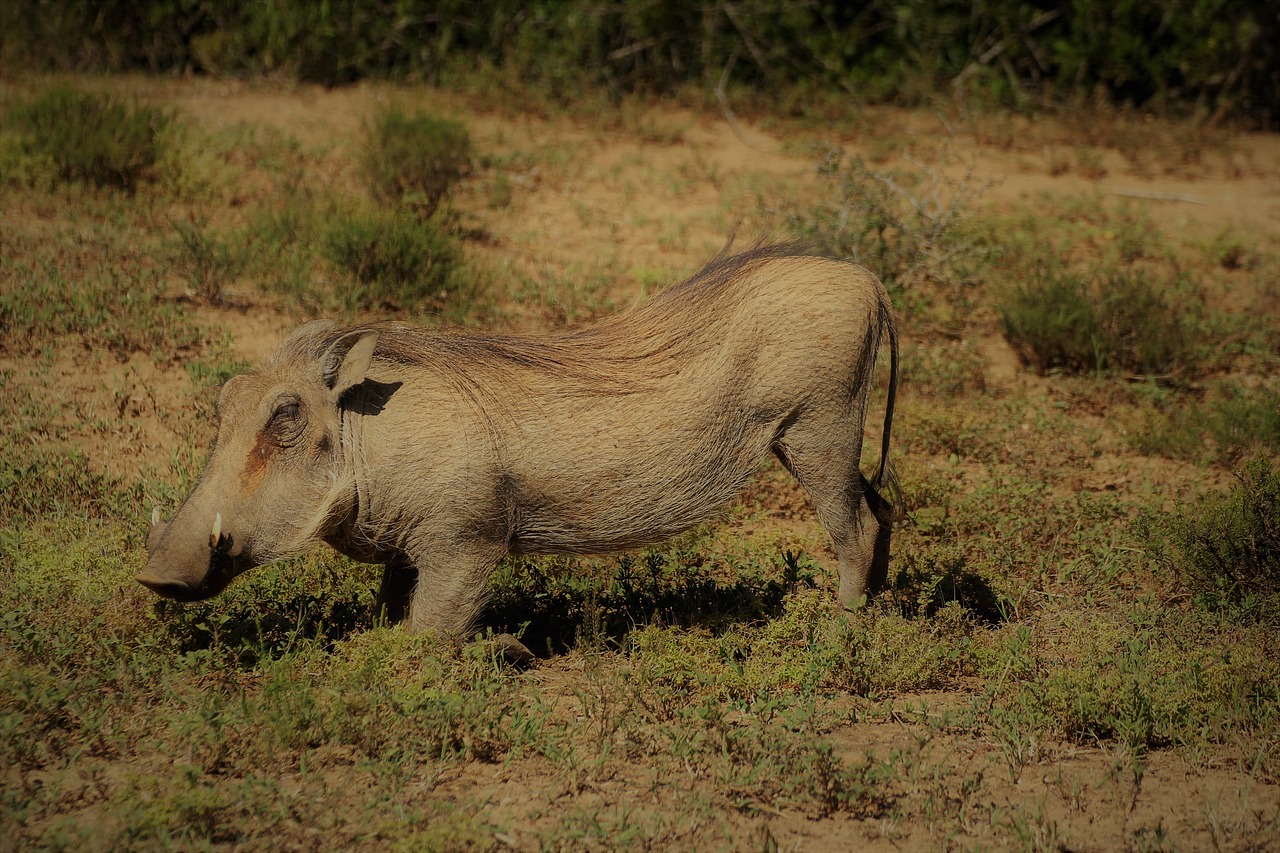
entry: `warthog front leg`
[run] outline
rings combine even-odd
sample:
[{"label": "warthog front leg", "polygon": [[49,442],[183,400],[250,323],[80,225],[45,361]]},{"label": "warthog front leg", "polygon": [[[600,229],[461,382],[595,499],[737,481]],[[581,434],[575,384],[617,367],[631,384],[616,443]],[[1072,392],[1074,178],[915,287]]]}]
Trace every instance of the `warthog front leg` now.
[{"label": "warthog front leg", "polygon": [[[433,555],[432,562],[419,571],[409,610],[409,629],[416,631],[432,631],[445,636],[464,638],[473,629],[483,607],[489,581],[496,565],[506,552],[505,548],[480,545],[472,545],[454,549],[450,559],[442,559],[439,553]],[[535,655],[511,634],[505,633],[492,638],[493,648],[511,664],[525,666],[535,660]]]},{"label": "warthog front leg", "polygon": [[382,583],[375,604],[375,619],[394,625],[404,621],[409,611],[410,603],[418,578],[418,571],[405,558],[398,558],[384,565]]},{"label": "warthog front leg", "polygon": [[447,636],[464,637],[473,627],[483,607],[488,584],[493,571],[505,552],[505,548],[484,543],[459,543],[450,547],[432,548],[417,561],[418,575],[409,610],[409,629],[416,631],[434,631]]}]

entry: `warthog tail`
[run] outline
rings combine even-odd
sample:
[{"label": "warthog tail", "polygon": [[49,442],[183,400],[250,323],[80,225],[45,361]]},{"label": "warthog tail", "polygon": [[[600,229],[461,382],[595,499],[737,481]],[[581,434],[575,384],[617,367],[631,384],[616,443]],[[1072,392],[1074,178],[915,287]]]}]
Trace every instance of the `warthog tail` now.
[{"label": "warthog tail", "polygon": [[881,336],[887,334],[890,353],[890,370],[882,435],[881,453],[878,468],[870,483],[874,496],[868,495],[868,502],[878,519],[884,524],[890,524],[902,518],[904,511],[900,483],[889,461],[892,422],[898,383],[899,359],[898,335],[892,309],[885,292],[882,288],[879,294],[876,328],[871,333],[874,343],[872,350],[867,356],[873,365],[879,347]]}]

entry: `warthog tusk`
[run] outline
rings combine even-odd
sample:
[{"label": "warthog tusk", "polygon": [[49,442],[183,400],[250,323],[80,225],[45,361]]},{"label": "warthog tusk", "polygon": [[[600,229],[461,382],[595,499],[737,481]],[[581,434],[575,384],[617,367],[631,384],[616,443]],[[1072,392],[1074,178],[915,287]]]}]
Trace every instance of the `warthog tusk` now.
[{"label": "warthog tusk", "polygon": [[222,519],[220,513],[216,513],[210,537],[210,545],[211,549],[217,549],[221,534]]},{"label": "warthog tusk", "polygon": [[153,526],[157,525],[160,521],[160,516],[159,512],[158,507],[153,507],[151,518],[151,525]]}]

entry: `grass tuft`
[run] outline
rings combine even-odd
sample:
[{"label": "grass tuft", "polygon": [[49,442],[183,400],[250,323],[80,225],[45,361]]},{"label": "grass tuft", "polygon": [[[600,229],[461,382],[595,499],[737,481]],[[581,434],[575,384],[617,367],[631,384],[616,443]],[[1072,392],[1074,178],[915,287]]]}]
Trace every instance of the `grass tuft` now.
[{"label": "grass tuft", "polygon": [[1040,264],[1026,281],[1010,287],[998,304],[1005,337],[1023,360],[1041,373],[1056,371],[1080,374],[1127,373],[1160,378],[1187,377],[1199,371],[1205,336],[1199,305],[1187,281],[1180,276],[1157,280],[1138,267],[1125,267],[1088,277],[1058,264]]},{"label": "grass tuft", "polygon": [[6,122],[24,135],[24,146],[28,155],[49,158],[55,166],[59,178],[64,182],[83,181],[91,184],[132,190],[160,157],[162,137],[174,118],[170,112],[144,105],[129,104],[110,95],[81,92],[62,84],[11,108]]},{"label": "grass tuft", "polygon": [[430,217],[469,167],[473,156],[470,138],[464,125],[457,121],[420,112],[409,114],[394,104],[379,112],[368,132],[363,154],[363,163],[371,189],[377,198],[396,205],[403,204]]}]

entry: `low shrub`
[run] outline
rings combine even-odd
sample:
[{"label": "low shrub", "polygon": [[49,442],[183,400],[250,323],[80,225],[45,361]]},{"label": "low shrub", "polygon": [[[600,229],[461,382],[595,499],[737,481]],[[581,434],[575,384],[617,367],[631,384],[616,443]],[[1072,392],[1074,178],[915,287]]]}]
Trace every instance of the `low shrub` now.
[{"label": "low shrub", "polygon": [[436,209],[469,166],[472,156],[471,142],[465,126],[456,121],[419,112],[408,114],[394,104],[380,112],[367,132],[363,161],[371,189],[376,197],[394,204],[403,203],[429,216]]},{"label": "low shrub", "polygon": [[364,210],[338,215],[322,237],[322,251],[334,267],[348,275],[355,285],[349,300],[355,307],[365,309],[399,309],[424,308],[438,312],[465,310],[475,295],[475,283],[464,274],[461,244],[443,213],[435,214],[425,220],[404,211]]},{"label": "low shrub", "polygon": [[101,186],[111,186],[132,190],[160,156],[162,134],[173,120],[172,113],[152,107],[125,103],[110,95],[81,92],[63,84],[14,107],[9,111],[7,122],[24,137],[23,145],[30,156],[48,158],[54,163],[59,178],[64,181],[82,181]]},{"label": "low shrub", "polygon": [[1165,378],[1182,378],[1197,372],[1205,337],[1201,309],[1181,275],[1164,281],[1153,280],[1141,267],[1123,267],[1107,274],[1083,275],[1062,265],[1042,264],[1025,281],[1008,289],[998,304],[1005,337],[1023,361],[1042,373],[1054,370],[1077,374],[1128,373]]},{"label": "low shrub", "polygon": [[944,174],[947,158],[945,151],[937,164],[927,165],[905,157],[907,165],[884,171],[871,170],[858,156],[847,160],[840,150],[829,147],[819,150],[818,172],[825,185],[825,200],[810,209],[790,212],[787,224],[796,236],[833,256],[850,258],[874,271],[891,290],[907,289],[920,280],[931,280],[954,286],[967,282],[989,251],[984,241],[964,227],[976,200],[987,187],[968,173],[958,181]]},{"label": "low shrub", "polygon": [[1206,609],[1229,612],[1244,618],[1253,617],[1280,621],[1280,474],[1265,457],[1258,456],[1237,472],[1238,484],[1226,493],[1212,494],[1176,515],[1147,520],[1146,526],[1158,534],[1160,558]]}]

